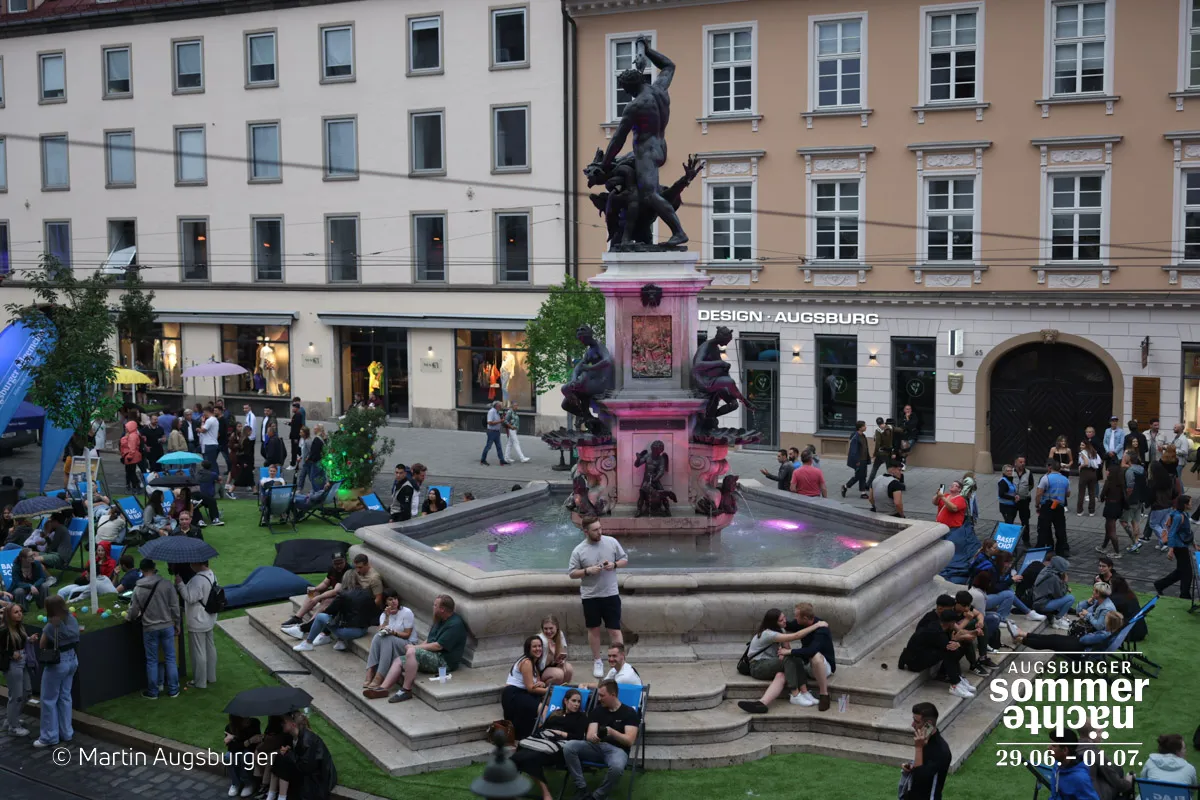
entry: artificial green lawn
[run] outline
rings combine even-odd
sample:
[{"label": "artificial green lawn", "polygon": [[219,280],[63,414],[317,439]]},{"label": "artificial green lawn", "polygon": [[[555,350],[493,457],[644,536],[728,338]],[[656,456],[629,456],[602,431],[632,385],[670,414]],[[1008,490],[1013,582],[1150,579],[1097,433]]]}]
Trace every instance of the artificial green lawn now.
[{"label": "artificial green lawn", "polygon": [[[894,796],[899,775],[898,767],[866,764],[823,756],[797,754],[777,756],[735,767],[687,771],[650,772],[638,778],[634,797],[643,800],[666,797],[792,799],[802,793],[800,786],[818,787],[822,800],[852,800]],[[1164,598],[1148,619],[1152,636],[1142,645],[1149,656],[1164,666],[1161,679],[1152,681],[1143,702],[1134,709],[1134,731],[1120,733],[1119,741],[1142,741],[1141,759],[1155,751],[1155,740],[1160,733],[1181,733],[1188,742],[1200,718],[1200,690],[1195,689],[1195,643],[1200,635],[1200,615],[1189,615],[1184,601]],[[223,708],[238,690],[276,683],[223,632],[217,630],[218,682],[207,690],[187,690],[179,698],[148,701],[135,694],[89,708],[88,712],[147,732],[198,746],[222,749]],[[481,772],[478,766],[402,778],[390,778],[316,713],[312,725],[332,750],[342,785],[398,800],[419,796],[436,796],[441,800],[467,800],[474,797],[466,788]],[[996,766],[1000,741],[1046,741],[1046,737],[998,727],[950,780],[946,795],[957,800],[1027,800],[1034,779],[1024,769]],[[211,564],[222,584],[241,581],[255,566],[273,563],[275,543],[291,536],[274,536],[258,526],[253,500],[221,503],[226,526],[205,529],[205,537],[222,555]],[[354,536],[318,520],[302,524],[296,538],[334,538],[355,542]],[[1200,760],[1188,747],[1188,758],[1200,768]]]}]

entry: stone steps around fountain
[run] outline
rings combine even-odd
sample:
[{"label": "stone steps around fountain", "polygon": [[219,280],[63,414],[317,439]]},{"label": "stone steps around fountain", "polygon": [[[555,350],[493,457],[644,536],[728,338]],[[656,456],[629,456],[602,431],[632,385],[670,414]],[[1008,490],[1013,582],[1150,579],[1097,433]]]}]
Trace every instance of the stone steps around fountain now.
[{"label": "stone steps around fountain", "polygon": [[313,697],[312,706],[335,728],[352,741],[379,767],[392,776],[410,775],[455,768],[488,761],[492,752],[491,747],[482,740],[418,751],[413,751],[323,682],[318,675],[298,671],[296,661],[274,644],[253,625],[249,617],[244,616],[219,622],[220,627],[262,667],[286,685],[302,689]]}]

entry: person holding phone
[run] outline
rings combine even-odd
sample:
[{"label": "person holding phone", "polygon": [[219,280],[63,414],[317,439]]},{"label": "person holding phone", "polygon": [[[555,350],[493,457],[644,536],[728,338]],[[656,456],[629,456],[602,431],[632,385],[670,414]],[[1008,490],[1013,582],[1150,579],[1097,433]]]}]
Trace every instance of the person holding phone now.
[{"label": "person holding phone", "polygon": [[914,732],[914,759],[901,765],[904,776],[908,783],[908,790],[901,795],[902,800],[941,800],[946,779],[952,760],[951,750],[937,727],[939,712],[932,703],[922,702],[912,706],[912,728]]}]

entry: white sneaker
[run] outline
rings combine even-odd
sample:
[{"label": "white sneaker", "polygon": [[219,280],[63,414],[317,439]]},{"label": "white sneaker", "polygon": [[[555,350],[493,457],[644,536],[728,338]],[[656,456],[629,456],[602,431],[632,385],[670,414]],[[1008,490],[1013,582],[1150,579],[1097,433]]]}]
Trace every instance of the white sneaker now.
[{"label": "white sneaker", "polygon": [[595,659],[593,667],[593,675],[597,678],[603,678],[604,674],[604,662],[600,659]]},{"label": "white sneaker", "polygon": [[338,651],[343,651],[347,650],[347,645],[345,641],[338,639],[333,645],[333,650]]},{"label": "white sneaker", "polygon": [[253,794],[253,788],[250,786],[246,786],[241,789],[240,796],[244,798],[251,797]]},{"label": "white sneaker", "polygon": [[326,633],[322,632],[311,642],[315,646],[322,646],[330,643],[333,639]]},{"label": "white sneaker", "polygon": [[237,786],[231,785],[227,792],[227,796],[231,797],[235,797],[239,795],[239,789]]},{"label": "white sneaker", "polygon": [[10,735],[20,737],[25,737],[29,735],[30,731],[23,727],[17,727],[15,728],[10,728],[8,732]]},{"label": "white sneaker", "polygon": [[[795,705],[805,707],[809,707],[817,704],[816,700],[806,693],[800,693],[789,697],[789,702]],[[812,702],[809,702],[810,698]]]},{"label": "white sneaker", "polygon": [[963,684],[960,683],[950,687],[949,690],[949,694],[965,699],[970,699],[975,695],[963,688]]},{"label": "white sneaker", "polygon": [[56,585],[59,579],[55,576],[51,575],[47,576],[43,582],[43,587],[48,589]]},{"label": "white sneaker", "polygon": [[1056,617],[1051,624],[1051,627],[1058,630],[1069,630],[1070,626],[1069,622],[1063,617]]},{"label": "white sneaker", "polygon": [[976,692],[974,688],[964,676],[957,685],[959,687],[970,695],[974,696]]},{"label": "white sneaker", "polygon": [[1021,632],[1018,626],[1012,621],[1008,619],[1005,623],[1009,632],[1011,637],[1015,640],[1015,639]]},{"label": "white sneaker", "polygon": [[1046,616],[1035,611],[1031,609],[1026,615],[1026,619],[1030,621],[1037,622],[1044,621],[1046,620]]},{"label": "white sneaker", "polygon": [[294,651],[301,652],[308,652],[314,650],[314,645],[311,643],[305,640],[296,645],[292,648]]},{"label": "white sneaker", "polygon": [[530,462],[531,458],[529,457],[525,457],[520,459],[522,463]]},{"label": "white sneaker", "polygon": [[305,635],[298,624],[280,629],[282,632],[287,635],[297,639],[304,639]]}]

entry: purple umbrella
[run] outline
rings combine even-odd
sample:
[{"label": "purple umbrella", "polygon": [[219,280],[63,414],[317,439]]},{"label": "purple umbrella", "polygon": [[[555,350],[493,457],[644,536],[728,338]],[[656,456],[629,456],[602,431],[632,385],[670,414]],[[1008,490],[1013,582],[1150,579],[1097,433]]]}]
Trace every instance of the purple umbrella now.
[{"label": "purple umbrella", "polygon": [[182,377],[186,378],[213,377],[214,398],[216,395],[216,377],[232,376],[248,373],[246,369],[236,364],[225,362],[207,362],[189,368],[183,371]]}]

